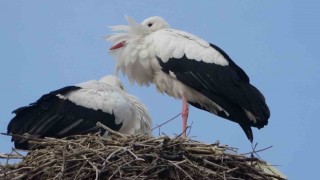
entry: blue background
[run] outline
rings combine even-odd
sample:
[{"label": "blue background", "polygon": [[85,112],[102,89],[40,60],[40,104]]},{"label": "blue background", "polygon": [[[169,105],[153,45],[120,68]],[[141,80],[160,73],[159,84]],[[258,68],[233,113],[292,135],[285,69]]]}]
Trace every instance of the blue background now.
[{"label": "blue background", "polygon": [[[320,106],[319,98],[320,62],[318,57],[320,24],[319,1],[313,1],[224,1],[173,1],[169,0],[153,1],[142,0],[124,1],[105,1],[101,0],[91,1],[53,1],[29,0],[27,1],[0,1],[0,83],[1,88],[0,99],[0,132],[6,132],[6,127],[12,116],[11,111],[34,101],[43,94],[61,87],[93,79],[97,79],[106,74],[113,74],[115,62],[107,50],[112,45],[102,38],[110,33],[108,26],[126,24],[124,15],[132,16],[139,22],[150,16],[158,15],[166,19],[173,28],[184,30],[199,36],[219,46],[226,51],[235,62],[244,69],[251,78],[251,82],[263,92],[272,111],[268,126],[261,130],[254,129],[255,142],[259,143],[257,148],[274,147],[258,154],[264,159],[275,165],[291,179],[315,179],[318,175],[319,124],[318,113]],[[204,111],[190,107],[189,124],[193,124],[189,137],[208,143],[212,143],[219,139],[221,143],[240,148],[239,152],[243,153],[251,151],[251,145],[238,125],[222,119]],[[159,124],[181,112],[181,101],[156,92],[155,87],[141,87],[129,84],[126,77],[121,77],[125,84],[128,92],[137,96],[146,104],[154,120],[154,125]],[[171,136],[181,132],[181,117],[162,127],[160,131]],[[12,144],[9,137],[0,136],[0,152],[11,152]],[[153,133],[158,136],[158,129]]]}]

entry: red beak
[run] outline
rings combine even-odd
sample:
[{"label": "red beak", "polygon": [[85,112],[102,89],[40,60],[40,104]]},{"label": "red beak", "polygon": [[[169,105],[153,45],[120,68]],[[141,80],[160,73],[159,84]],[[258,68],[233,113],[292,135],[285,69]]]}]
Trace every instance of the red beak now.
[{"label": "red beak", "polygon": [[109,50],[114,50],[125,46],[125,42],[123,42],[125,41],[121,42],[111,47]]}]

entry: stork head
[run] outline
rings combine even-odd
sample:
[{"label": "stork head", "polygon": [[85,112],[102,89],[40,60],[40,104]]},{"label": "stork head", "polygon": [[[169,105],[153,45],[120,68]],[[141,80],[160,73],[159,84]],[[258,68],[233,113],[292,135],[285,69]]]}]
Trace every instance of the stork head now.
[{"label": "stork head", "polygon": [[118,77],[117,77],[113,75],[108,75],[103,77],[98,81],[106,84],[107,84],[115,88],[121,89],[121,90],[125,91],[124,85],[123,84]]},{"label": "stork head", "polygon": [[146,27],[152,31],[150,32],[154,32],[159,30],[164,29],[170,28],[169,24],[162,18],[158,16],[152,16],[154,17],[150,17],[144,20],[141,24],[141,25]]},{"label": "stork head", "polygon": [[137,36],[145,35],[150,33],[158,31],[158,30],[170,28],[169,24],[162,18],[158,16],[156,16],[150,17],[144,20],[141,24],[137,24],[134,19],[128,16],[126,16],[129,26],[113,26],[110,28],[114,31],[124,31],[128,33],[119,33],[109,36],[108,39],[110,41],[117,42],[108,50],[116,50],[126,46],[126,42],[129,38]]}]

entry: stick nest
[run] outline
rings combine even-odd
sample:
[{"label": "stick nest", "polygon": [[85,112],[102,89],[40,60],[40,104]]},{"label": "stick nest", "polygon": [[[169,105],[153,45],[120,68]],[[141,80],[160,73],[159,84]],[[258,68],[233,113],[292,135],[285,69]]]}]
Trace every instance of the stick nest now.
[{"label": "stick nest", "polygon": [[[141,135],[135,136],[126,136],[110,130],[110,138],[104,138],[98,135],[85,135],[69,137],[68,139],[57,139],[49,138],[28,140],[41,146],[41,149],[33,150],[29,151],[27,155],[22,157],[22,161],[16,164],[10,164],[0,165],[0,179],[129,179],[193,179],[197,180],[206,179],[286,179],[274,167],[267,165],[267,163],[255,157],[237,154],[234,148],[217,143],[213,144],[206,144],[189,139],[179,137],[171,138],[166,136],[156,137],[150,137]],[[19,157],[18,154],[6,156],[10,159]]]}]

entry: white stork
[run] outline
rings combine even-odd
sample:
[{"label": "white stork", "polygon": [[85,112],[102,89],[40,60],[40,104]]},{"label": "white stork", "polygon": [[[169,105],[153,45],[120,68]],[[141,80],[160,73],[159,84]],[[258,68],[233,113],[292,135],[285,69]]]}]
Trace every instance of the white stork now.
[{"label": "white stork", "polygon": [[132,82],[136,82],[140,85],[148,85],[153,82],[159,91],[175,98],[182,99],[182,107],[183,127],[184,133],[187,125],[188,109],[188,103],[198,108],[215,114],[219,116],[237,123],[241,126],[248,138],[252,143],[253,137],[251,127],[261,128],[267,125],[270,112],[268,107],[265,102],[265,98],[259,90],[250,84],[249,78],[245,72],[238,66],[231,59],[222,49],[196,36],[186,32],[170,28],[167,22],[162,17],[151,17],[146,19],[140,24],[136,23],[132,18],[126,17],[129,24],[110,27],[116,32],[107,38],[114,44],[109,50],[116,57],[116,70],[121,70]]},{"label": "white stork", "polygon": [[[151,135],[152,122],[145,106],[135,97],[126,93],[123,85],[117,77],[109,75],[102,78],[98,81],[94,80],[89,81],[75,85],[66,87],[56,90],[44,95],[38,100],[28,106],[22,107],[13,111],[16,115],[10,122],[8,126],[8,133],[15,135],[22,135],[30,137],[39,137],[37,138],[50,137],[63,138],[71,135],[75,135],[100,132],[104,137],[108,134],[105,130],[95,125],[99,122],[113,130],[117,131],[124,134],[130,134],[147,133]],[[13,136],[12,141],[14,141],[15,147],[19,149],[31,149],[26,139],[17,136]]]}]

